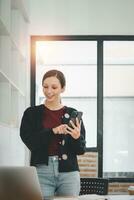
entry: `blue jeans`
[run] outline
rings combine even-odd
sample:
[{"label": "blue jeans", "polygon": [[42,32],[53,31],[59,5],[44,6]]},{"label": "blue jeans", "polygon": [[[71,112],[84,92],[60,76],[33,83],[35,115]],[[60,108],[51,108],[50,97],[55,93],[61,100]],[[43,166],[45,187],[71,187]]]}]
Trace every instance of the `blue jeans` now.
[{"label": "blue jeans", "polygon": [[59,172],[58,169],[58,156],[49,156],[49,162],[48,166],[44,164],[42,165],[38,165],[36,166],[37,170],[37,172],[40,184],[43,197],[56,196],[78,196],[80,191],[80,175],[78,171],[66,172]]}]

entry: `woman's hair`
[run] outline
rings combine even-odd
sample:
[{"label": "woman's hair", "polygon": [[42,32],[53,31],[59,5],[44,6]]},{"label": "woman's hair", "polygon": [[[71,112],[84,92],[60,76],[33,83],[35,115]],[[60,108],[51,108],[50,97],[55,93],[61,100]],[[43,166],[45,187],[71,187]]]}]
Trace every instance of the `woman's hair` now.
[{"label": "woman's hair", "polygon": [[48,71],[44,74],[44,75],[42,79],[42,86],[43,84],[45,79],[49,77],[56,77],[58,79],[60,83],[62,88],[66,85],[66,82],[64,74],[60,71],[58,70],[50,70]]}]

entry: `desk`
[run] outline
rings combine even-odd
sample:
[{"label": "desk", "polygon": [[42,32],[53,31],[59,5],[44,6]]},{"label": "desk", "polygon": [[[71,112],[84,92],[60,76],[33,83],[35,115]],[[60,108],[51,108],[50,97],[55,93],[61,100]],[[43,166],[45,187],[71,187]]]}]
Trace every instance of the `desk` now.
[{"label": "desk", "polygon": [[115,194],[111,195],[92,195],[88,194],[90,195],[83,195],[76,197],[55,197],[52,199],[50,200],[134,200],[134,195],[125,195],[127,194],[121,195],[113,195]]},{"label": "desk", "polygon": [[134,195],[106,195],[106,199],[108,196],[108,200],[134,200]]},{"label": "desk", "polygon": [[101,195],[103,196],[99,195],[98,196],[96,195],[91,196],[93,195],[86,195],[80,196],[79,195],[78,200],[134,200],[134,195],[127,195],[123,194],[125,195]]}]

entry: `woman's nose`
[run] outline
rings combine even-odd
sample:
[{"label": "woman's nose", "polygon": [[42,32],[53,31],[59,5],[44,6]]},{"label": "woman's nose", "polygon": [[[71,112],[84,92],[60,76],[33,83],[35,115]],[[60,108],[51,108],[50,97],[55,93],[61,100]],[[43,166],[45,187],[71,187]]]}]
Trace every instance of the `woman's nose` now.
[{"label": "woman's nose", "polygon": [[50,93],[52,92],[52,89],[50,88],[49,87],[47,92]]}]

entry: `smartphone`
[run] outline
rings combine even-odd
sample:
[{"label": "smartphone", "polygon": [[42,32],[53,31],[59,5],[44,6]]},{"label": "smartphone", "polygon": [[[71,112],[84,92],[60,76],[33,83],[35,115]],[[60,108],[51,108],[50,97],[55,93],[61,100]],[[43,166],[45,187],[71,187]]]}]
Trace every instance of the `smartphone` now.
[{"label": "smartphone", "polygon": [[71,122],[70,124],[70,120],[73,121],[73,122],[76,126],[76,119],[77,117],[80,123],[81,117],[82,119],[83,112],[79,111],[73,111],[71,114],[69,121],[69,122],[68,126],[72,128],[73,128]]}]

